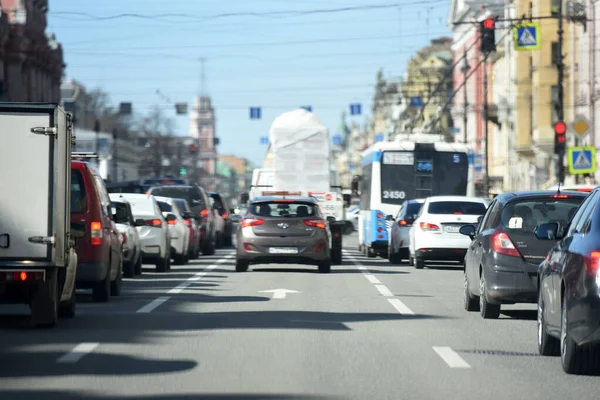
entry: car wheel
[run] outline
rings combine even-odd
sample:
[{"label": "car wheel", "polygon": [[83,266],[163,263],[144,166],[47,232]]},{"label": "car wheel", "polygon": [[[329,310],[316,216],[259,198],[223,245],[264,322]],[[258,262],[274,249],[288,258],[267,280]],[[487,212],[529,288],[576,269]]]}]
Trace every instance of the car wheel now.
[{"label": "car wheel", "polygon": [[58,314],[59,317],[65,319],[71,319],[75,317],[76,311],[76,290],[74,286],[69,299],[65,302],[59,305]]},{"label": "car wheel", "polygon": [[95,283],[92,289],[92,298],[94,302],[106,302],[109,300],[111,283],[110,280],[110,268],[108,268],[107,274],[104,280],[100,282]]},{"label": "car wheel", "polygon": [[48,272],[47,281],[33,291],[30,298],[31,322],[35,325],[41,327],[46,327],[50,328],[55,326],[58,322],[59,304],[61,296],[59,290],[60,286],[58,276],[58,272],[55,268]]},{"label": "car wheel", "polygon": [[330,273],[331,269],[331,261],[327,260],[329,261],[323,261],[319,263],[318,267],[319,273]]},{"label": "car wheel", "polygon": [[215,243],[213,242],[208,243],[210,244],[205,245],[202,249],[202,253],[207,256],[214,255],[215,253]]},{"label": "car wheel", "polygon": [[245,272],[248,270],[249,266],[249,262],[244,260],[236,260],[236,272]]},{"label": "car wheel", "polygon": [[554,337],[549,335],[546,330],[546,324],[544,318],[544,308],[542,292],[543,291],[539,290],[538,299],[537,316],[538,338],[538,351],[540,355],[547,356],[557,356],[561,354],[560,344],[560,340]]},{"label": "car wheel", "polygon": [[166,272],[168,269],[168,265],[170,262],[169,254],[168,256],[167,254],[166,258],[160,259],[156,262],[156,268],[157,272]]},{"label": "car wheel", "polygon": [[135,266],[133,258],[130,262],[124,263],[123,274],[124,277],[129,278],[133,278],[135,275]]},{"label": "car wheel", "polygon": [[420,257],[416,257],[413,259],[413,263],[416,269],[423,269],[425,266],[425,261]]},{"label": "car wheel", "polygon": [[480,278],[480,293],[479,304],[480,312],[481,316],[485,319],[495,319],[499,318],[501,307],[499,304],[492,304],[488,302],[487,297],[487,293],[485,280],[484,275],[482,270]]},{"label": "car wheel", "polygon": [[134,270],[135,275],[142,275],[142,273],[143,259],[141,254],[139,254],[137,258],[137,259]]},{"label": "car wheel", "polygon": [[331,250],[331,263],[334,265],[341,265],[342,263],[342,248],[336,248]]},{"label": "car wheel", "polygon": [[393,247],[392,245],[388,245],[388,259],[391,264],[398,265],[402,263],[402,259],[399,253],[394,252]]},{"label": "car wheel", "polygon": [[117,276],[114,281],[111,282],[111,289],[110,287],[111,296],[119,296],[121,292],[122,281],[122,277],[123,263],[121,258],[121,261],[118,267]]},{"label": "car wheel", "polygon": [[175,254],[174,256],[174,260],[176,265],[185,265],[185,256],[183,255]]},{"label": "car wheel", "polygon": [[464,290],[463,294],[464,300],[464,306],[465,310],[470,312],[475,311],[479,311],[479,302],[477,298],[473,296],[469,290],[468,285],[468,280],[466,270],[464,272]]}]

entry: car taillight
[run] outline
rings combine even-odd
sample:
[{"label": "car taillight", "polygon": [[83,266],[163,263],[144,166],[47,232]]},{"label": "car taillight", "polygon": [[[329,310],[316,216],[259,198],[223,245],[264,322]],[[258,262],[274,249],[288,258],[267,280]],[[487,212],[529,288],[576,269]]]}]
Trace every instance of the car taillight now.
[{"label": "car taillight", "polygon": [[509,256],[520,257],[520,252],[516,248],[507,234],[503,231],[497,230],[492,234],[491,238],[492,250],[497,253]]},{"label": "car taillight", "polygon": [[383,218],[383,214],[381,213],[377,213],[376,217],[379,219]]},{"label": "car taillight", "polygon": [[247,227],[256,226],[264,224],[265,221],[263,219],[249,218],[243,218],[241,223],[242,227],[243,228]]},{"label": "car taillight", "polygon": [[563,194],[559,194],[551,196],[552,198],[559,199],[565,199],[570,197],[570,196]]},{"label": "car taillight", "polygon": [[177,221],[175,220],[171,220],[167,221],[168,225],[176,225]]},{"label": "car taillight", "polygon": [[398,225],[401,226],[409,226],[412,224],[405,220],[400,220],[399,222],[398,220]]},{"label": "car taillight", "polygon": [[586,270],[587,275],[595,278],[598,277],[600,269],[600,251],[592,251],[588,256],[584,257],[584,262]]},{"label": "car taillight", "polygon": [[127,241],[127,239],[126,234],[123,233],[121,234],[122,238],[122,242],[124,245]]},{"label": "car taillight", "polygon": [[193,225],[192,224],[191,219],[186,219],[184,220],[186,225],[189,226]]},{"label": "car taillight", "polygon": [[440,229],[438,225],[430,223],[422,222],[421,221],[419,225],[421,229],[421,230],[427,232],[431,232],[440,231]]},{"label": "car taillight", "polygon": [[326,227],[326,223],[324,220],[320,219],[308,219],[303,221],[305,225],[318,228],[325,229]]},{"label": "car taillight", "polygon": [[230,215],[226,213],[225,212],[222,216],[223,219],[227,219],[229,216]]},{"label": "car taillight", "polygon": [[145,225],[149,226],[160,227],[162,226],[162,221],[159,219],[148,219],[150,220],[145,220]]},{"label": "car taillight", "polygon": [[0,281],[12,281],[21,282],[42,281],[44,278],[44,272],[33,272],[21,271],[19,272],[0,272]]},{"label": "car taillight", "polygon": [[91,244],[97,246],[97,245],[101,245],[103,240],[103,235],[102,226],[101,222],[91,222],[90,226],[91,236]]},{"label": "car taillight", "polygon": [[205,209],[201,211],[201,215],[204,217],[207,217],[209,213],[207,209]]}]

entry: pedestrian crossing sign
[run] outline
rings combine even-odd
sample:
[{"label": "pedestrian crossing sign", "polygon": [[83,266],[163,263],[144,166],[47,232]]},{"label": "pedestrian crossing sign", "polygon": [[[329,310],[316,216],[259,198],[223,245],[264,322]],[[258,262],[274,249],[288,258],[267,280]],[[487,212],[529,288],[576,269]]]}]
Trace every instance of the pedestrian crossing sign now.
[{"label": "pedestrian crossing sign", "polygon": [[594,146],[583,146],[581,147],[572,147],[568,149],[568,166],[570,174],[590,174],[596,172],[596,150]]},{"label": "pedestrian crossing sign", "polygon": [[541,45],[540,34],[540,23],[521,23],[523,24],[516,25],[513,29],[513,36],[514,46],[515,50],[539,50]]}]

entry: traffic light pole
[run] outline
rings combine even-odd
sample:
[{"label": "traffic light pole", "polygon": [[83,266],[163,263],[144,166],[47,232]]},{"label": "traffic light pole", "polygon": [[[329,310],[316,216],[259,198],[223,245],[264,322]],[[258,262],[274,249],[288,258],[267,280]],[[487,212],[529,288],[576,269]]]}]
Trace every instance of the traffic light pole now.
[{"label": "traffic light pole", "polygon": [[489,160],[489,126],[488,119],[489,115],[488,92],[488,67],[487,63],[488,53],[484,53],[483,68],[483,110],[484,132],[485,151],[484,168],[484,186],[483,191],[485,197],[489,197],[489,166],[488,168]]},{"label": "traffic light pole", "polygon": [[[564,39],[563,36],[564,31],[563,28],[563,1],[558,1],[557,11],[558,25],[558,29],[557,33],[558,37],[557,46],[558,60],[556,60],[558,73],[558,97],[557,112],[559,121],[564,121],[564,73],[563,50]],[[565,176],[565,169],[564,160],[565,152],[563,146],[558,154],[557,167],[557,180],[561,185],[564,184]]]}]

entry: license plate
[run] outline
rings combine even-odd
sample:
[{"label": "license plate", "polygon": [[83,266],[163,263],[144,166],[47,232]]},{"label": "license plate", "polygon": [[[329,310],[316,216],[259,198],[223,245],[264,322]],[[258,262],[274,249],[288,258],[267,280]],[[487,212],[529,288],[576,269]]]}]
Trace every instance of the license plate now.
[{"label": "license plate", "polygon": [[298,254],[298,250],[297,248],[289,247],[273,247],[269,248],[269,253],[274,254]]},{"label": "license plate", "polygon": [[457,233],[459,232],[460,228],[459,226],[446,226],[445,228],[445,232],[450,233]]}]

